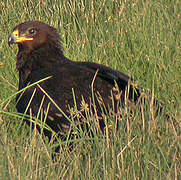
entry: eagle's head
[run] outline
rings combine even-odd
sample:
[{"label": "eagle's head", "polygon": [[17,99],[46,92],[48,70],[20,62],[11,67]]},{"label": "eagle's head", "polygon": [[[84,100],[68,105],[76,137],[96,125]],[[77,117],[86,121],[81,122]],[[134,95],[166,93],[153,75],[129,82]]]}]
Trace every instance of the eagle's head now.
[{"label": "eagle's head", "polygon": [[49,45],[50,48],[51,46],[54,48],[56,47],[61,49],[60,37],[56,29],[42,22],[38,21],[31,21],[29,22],[25,22],[18,25],[14,28],[12,33],[11,34],[8,39],[8,43],[10,47],[11,44],[18,44],[19,49],[27,52],[28,53],[29,53],[42,47],[45,46]]}]

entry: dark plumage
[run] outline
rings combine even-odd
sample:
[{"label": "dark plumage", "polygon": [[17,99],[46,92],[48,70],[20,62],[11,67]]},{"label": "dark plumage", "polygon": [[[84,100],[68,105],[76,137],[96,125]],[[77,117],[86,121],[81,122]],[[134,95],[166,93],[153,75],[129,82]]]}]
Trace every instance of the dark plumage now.
[{"label": "dark plumage", "polygon": [[[46,120],[46,124],[52,128],[57,134],[67,132],[69,129],[70,123],[67,119],[53,104],[43,91],[44,91],[49,95],[68,117],[70,117],[69,108],[67,107],[74,107],[73,94],[74,91],[78,112],[81,108],[81,104],[83,99],[94,112],[92,104],[92,89],[97,97],[101,95],[103,102],[107,108],[112,106],[111,92],[112,90],[115,105],[119,102],[124,106],[125,98],[125,93],[127,89],[130,78],[120,72],[112,70],[111,68],[98,64],[87,62],[75,62],[71,61],[64,56],[61,45],[59,34],[54,28],[42,22],[34,21],[32,22],[26,22],[19,25],[14,28],[13,32],[9,37],[8,43],[10,44],[17,43],[19,50],[17,56],[17,68],[19,72],[19,90],[20,90],[31,84],[49,76],[52,76],[50,78],[40,83],[27,89],[21,94],[17,96],[17,111],[23,114],[27,108],[26,114],[31,114],[36,117],[40,107],[41,107],[40,116],[45,116],[48,110],[48,114]],[[136,103],[140,95],[139,90],[134,89],[131,84],[128,97],[130,101]],[[101,118],[102,111],[96,98],[95,103],[97,106],[97,114],[100,118],[100,127],[102,131],[104,128],[104,122]],[[44,134],[50,138],[52,134],[48,131],[44,130]],[[119,92],[114,90],[113,89],[116,82],[119,88]],[[82,121],[83,117],[80,117],[80,121]],[[29,106],[27,110],[28,103]]]}]

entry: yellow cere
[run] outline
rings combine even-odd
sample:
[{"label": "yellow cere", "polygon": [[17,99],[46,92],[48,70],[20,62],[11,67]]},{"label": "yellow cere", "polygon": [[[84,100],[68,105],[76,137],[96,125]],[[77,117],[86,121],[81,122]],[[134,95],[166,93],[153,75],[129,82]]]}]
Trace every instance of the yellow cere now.
[{"label": "yellow cere", "polygon": [[19,38],[19,32],[20,31],[16,30],[12,33],[13,35],[13,36],[17,38],[18,36]]},{"label": "yellow cere", "polygon": [[15,30],[12,34],[14,37],[16,43],[21,43],[27,41],[32,41],[33,39],[34,38],[26,37],[25,36],[25,35],[20,36],[19,34],[20,34],[18,30]]}]

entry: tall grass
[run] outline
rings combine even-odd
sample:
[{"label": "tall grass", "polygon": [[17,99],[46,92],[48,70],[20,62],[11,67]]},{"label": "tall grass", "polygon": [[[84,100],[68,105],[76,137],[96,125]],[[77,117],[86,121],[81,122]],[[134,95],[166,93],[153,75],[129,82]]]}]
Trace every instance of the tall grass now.
[{"label": "tall grass", "polygon": [[[77,0],[73,1],[67,0],[23,1],[19,0],[15,1],[11,0],[0,2],[0,90],[0,179],[181,179],[181,123],[180,119],[181,95],[181,6],[181,0],[146,0],[133,1],[103,0],[98,1],[90,0]],[[165,105],[164,110],[155,117],[151,107],[151,99],[131,114],[127,107],[121,115],[110,112],[104,117],[107,123],[105,136],[99,133],[93,124],[94,138],[90,139],[85,133],[79,133],[79,138],[74,142],[75,148],[70,153],[65,142],[60,142],[61,148],[58,162],[53,162],[51,157],[53,145],[48,144],[48,140],[22,123],[21,117],[16,113],[14,96],[17,91],[18,83],[18,75],[16,69],[16,60],[17,47],[9,48],[7,44],[8,35],[17,24],[31,20],[41,20],[57,28],[61,35],[65,53],[67,57],[75,61],[88,61],[100,63],[111,67],[128,75],[152,97],[156,98]],[[119,130],[115,131],[115,121],[119,121]],[[170,118],[166,118],[165,114],[169,114]]]}]

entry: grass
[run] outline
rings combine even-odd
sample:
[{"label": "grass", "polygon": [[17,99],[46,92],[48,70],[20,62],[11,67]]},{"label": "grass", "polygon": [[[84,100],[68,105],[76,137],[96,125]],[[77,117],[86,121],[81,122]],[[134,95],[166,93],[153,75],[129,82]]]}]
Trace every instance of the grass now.
[{"label": "grass", "polygon": [[[0,135],[0,179],[181,179],[181,119],[180,115],[181,103],[181,23],[181,4],[180,0],[118,1],[104,0],[96,1],[92,0],[60,1],[56,0],[34,1],[9,0],[0,2],[0,28],[0,87],[1,91],[0,96],[0,124],[1,128]],[[83,132],[76,141],[76,145],[74,149],[71,153],[67,151],[66,143],[62,142],[59,162],[52,162],[51,158],[52,146],[40,135],[30,129],[22,123],[21,118],[16,112],[14,95],[17,91],[18,83],[18,75],[16,69],[16,58],[17,48],[8,48],[7,41],[8,36],[16,24],[29,20],[41,20],[57,28],[61,35],[66,56],[75,61],[88,61],[100,63],[109,66],[126,74],[132,77],[135,82],[153,97],[155,97],[161,102],[165,104],[164,110],[155,119],[150,108],[151,100],[144,105],[142,104],[141,108],[134,111],[132,116],[127,108],[121,119],[119,114],[109,113],[104,118],[108,120],[107,133],[105,137],[93,127],[95,135],[94,140],[90,140]],[[115,132],[115,119],[121,123],[118,132]],[[170,115],[169,119],[166,118],[165,113]]]}]

